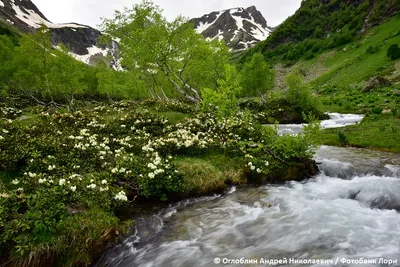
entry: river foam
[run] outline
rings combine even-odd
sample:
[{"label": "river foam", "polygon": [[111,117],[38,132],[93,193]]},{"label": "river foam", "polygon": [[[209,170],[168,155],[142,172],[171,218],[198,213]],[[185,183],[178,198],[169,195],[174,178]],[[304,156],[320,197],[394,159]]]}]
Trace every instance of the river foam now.
[{"label": "river foam", "polygon": [[[301,182],[291,182],[281,185],[267,185],[256,188],[250,187],[235,187],[225,195],[182,202],[152,216],[137,221],[138,232],[123,244],[108,252],[100,262],[98,266],[188,266],[215,266],[214,258],[243,259],[319,259],[330,260],[341,259],[356,260],[361,258],[374,260],[380,258],[400,261],[400,155],[353,148],[340,148],[324,146],[318,150],[315,159],[319,164],[321,173],[311,179]],[[360,266],[355,264],[342,264],[320,265],[284,264],[280,266]],[[364,264],[363,266],[380,266],[375,264]],[[337,120],[342,119],[339,115]]]}]

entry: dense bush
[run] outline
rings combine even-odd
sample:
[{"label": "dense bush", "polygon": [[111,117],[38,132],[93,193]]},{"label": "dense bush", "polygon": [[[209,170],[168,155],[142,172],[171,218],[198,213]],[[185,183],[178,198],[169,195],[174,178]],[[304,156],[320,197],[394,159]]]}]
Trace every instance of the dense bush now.
[{"label": "dense bush", "polygon": [[203,112],[213,111],[217,113],[220,118],[225,117],[234,116],[239,110],[237,98],[241,93],[243,88],[240,85],[239,76],[237,71],[235,67],[230,65],[225,65],[225,79],[218,79],[218,87],[216,91],[210,88],[205,88],[202,92],[203,101],[201,104]]},{"label": "dense bush", "polygon": [[[158,198],[162,200],[188,192],[192,192],[174,162],[177,157],[194,157],[212,153],[219,153],[238,160],[248,180],[259,180],[286,177],[287,170],[301,161],[308,161],[313,157],[314,133],[291,136],[279,137],[273,127],[263,127],[254,120],[254,114],[247,112],[228,117],[205,112],[177,124],[170,124],[167,119],[153,115],[134,102],[125,101],[112,104],[85,108],[71,113],[56,111],[52,113],[43,112],[28,124],[0,115],[0,214],[0,245],[1,257],[8,258],[16,265],[39,265],[62,262],[67,266],[88,265],[98,252],[104,249],[108,242],[116,240],[116,232],[124,232],[131,229],[116,216],[136,199]],[[19,111],[6,108],[7,114]],[[172,107],[185,107],[175,102]],[[304,177],[300,174],[289,179]],[[229,86],[222,82],[220,86]]]},{"label": "dense bush", "polygon": [[398,45],[399,44],[394,44],[390,46],[387,51],[387,55],[391,60],[395,60],[400,58],[400,49]]},{"label": "dense bush", "polygon": [[253,97],[265,94],[274,87],[274,72],[266,61],[261,53],[255,53],[252,57],[250,61],[245,63],[240,73],[240,84],[243,89],[240,93],[241,97],[247,96],[251,96]]},{"label": "dense bush", "polygon": [[308,114],[313,114],[318,117],[321,113],[319,104],[319,100],[314,96],[310,88],[302,82],[300,76],[292,74],[289,74],[286,78],[286,83],[288,87],[287,95],[286,97],[291,106],[293,106],[298,112]]},{"label": "dense bush", "polygon": [[369,46],[366,51],[367,54],[374,54],[378,52],[379,51],[379,47],[377,46]]},{"label": "dense bush", "polygon": [[[143,151],[142,147],[146,145],[149,139],[162,133],[168,122],[164,119],[147,114],[134,113],[108,123],[98,116],[77,112],[70,114],[43,114],[33,125],[23,126],[14,121],[0,120],[0,170],[12,175],[12,180],[8,181],[2,179],[6,186],[5,192],[1,192],[1,215],[0,227],[2,231],[0,245],[1,253],[12,252],[9,256],[17,262],[33,255],[39,259],[64,254],[63,250],[70,252],[69,246],[73,243],[79,244],[76,255],[70,255],[71,265],[78,264],[84,255],[86,264],[90,262],[93,251],[104,249],[107,242],[112,241],[114,232],[121,229],[119,220],[113,215],[119,208],[138,196],[149,197],[155,196],[165,198],[167,194],[179,192],[182,180],[180,174],[175,172],[174,166],[165,158],[161,159],[155,151]],[[124,109],[120,106],[105,108],[119,112]],[[103,108],[99,107],[90,112],[94,114],[100,112]],[[71,232],[64,232],[67,223]],[[79,232],[83,227],[88,227],[87,231]],[[94,242],[83,246],[90,240]],[[100,208],[101,212],[93,211]],[[85,217],[90,218],[80,222]]]}]

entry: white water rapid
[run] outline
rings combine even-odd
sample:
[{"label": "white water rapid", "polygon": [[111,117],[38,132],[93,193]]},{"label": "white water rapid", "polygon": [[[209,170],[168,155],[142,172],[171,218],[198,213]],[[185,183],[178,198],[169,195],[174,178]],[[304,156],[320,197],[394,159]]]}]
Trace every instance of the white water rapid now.
[{"label": "white water rapid", "polygon": [[[292,182],[281,185],[267,185],[259,187],[247,187],[233,188],[226,195],[200,199],[179,203],[148,217],[137,220],[137,233],[104,255],[97,265],[121,267],[136,266],[266,266],[262,260],[283,260],[279,266],[387,266],[390,260],[393,266],[400,266],[400,155],[352,148],[338,148],[323,146],[317,152],[316,161],[320,163],[320,174],[313,178],[302,182]],[[363,117],[332,114],[334,119],[322,123],[326,127],[335,127],[358,122]],[[240,259],[247,260],[248,264],[237,264]],[[291,126],[287,126],[293,133],[298,131]],[[235,260],[230,264],[222,264],[229,260]],[[322,265],[314,260],[323,260]],[[302,261],[311,261],[306,264]],[[361,259],[364,264],[359,264]]]}]

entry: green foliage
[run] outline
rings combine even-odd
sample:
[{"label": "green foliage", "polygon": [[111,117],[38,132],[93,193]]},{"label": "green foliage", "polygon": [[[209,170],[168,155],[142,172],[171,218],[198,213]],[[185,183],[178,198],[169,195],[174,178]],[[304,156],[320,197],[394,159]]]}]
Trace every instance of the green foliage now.
[{"label": "green foliage", "polygon": [[269,90],[273,88],[274,84],[274,71],[270,68],[269,64],[265,61],[263,55],[260,53],[254,53],[250,61],[245,64],[240,72],[240,84],[243,89],[240,96],[256,96],[266,94]]},{"label": "green foliage", "polygon": [[37,30],[34,35],[22,35],[15,46],[14,35],[0,35],[0,58],[3,63],[0,67],[0,89],[4,94],[19,95],[29,97],[42,104],[64,104],[72,109],[77,99],[87,98],[92,99],[141,99],[149,97],[149,93],[140,73],[133,71],[126,72],[113,70],[101,63],[98,67],[94,68],[77,61],[68,54],[68,49],[61,44],[55,49],[52,44],[50,31],[44,27]]},{"label": "green foliage", "polygon": [[[278,26],[274,33],[270,35],[268,39],[247,52],[240,62],[243,63],[255,53],[258,52],[262,53],[264,57],[274,62],[281,60],[289,62],[296,61],[311,50],[316,53],[322,50],[339,47],[354,41],[364,27],[374,26],[382,22],[388,17],[392,16],[400,11],[400,5],[395,1],[387,1],[383,0],[371,1],[367,0],[357,1],[347,1],[333,0],[329,1],[313,0],[302,1],[300,7],[293,16],[289,17],[285,22]],[[307,54],[307,58],[311,58],[311,54]]]},{"label": "green foliage", "polygon": [[371,47],[370,45],[366,51],[367,54],[374,54],[378,52],[379,51],[379,47],[377,46],[375,46],[371,45]]},{"label": "green foliage", "polygon": [[14,46],[18,46],[19,44],[19,34],[14,30],[9,27],[4,26],[0,25],[0,36],[6,36],[10,39]]},{"label": "green foliage", "polygon": [[110,71],[109,67],[104,66],[103,67],[99,67],[96,76],[98,80],[98,91],[100,95],[106,96],[107,99],[112,100],[113,98],[120,99],[134,99],[136,100],[149,98],[148,92],[145,84],[140,77],[140,73],[134,71]]},{"label": "green foliage", "polygon": [[304,59],[309,60],[315,57],[315,55],[312,50],[310,50],[306,52],[304,56]]},{"label": "green foliage", "polygon": [[370,114],[359,124],[338,129],[324,129],[321,134],[323,142],[322,144],[340,146],[347,145],[392,152],[396,153],[400,153],[400,138],[399,131],[400,119],[392,114]]},{"label": "green foliage", "polygon": [[69,106],[73,104],[75,96],[82,94],[87,89],[87,85],[83,82],[84,64],[77,61],[71,57],[66,53],[66,48],[61,46],[61,51],[55,50],[52,46],[50,34],[49,30],[45,28],[39,28],[34,35],[24,35],[20,41],[20,46],[16,49],[15,58],[16,71],[13,75],[13,85],[11,91],[33,97],[43,102],[55,102],[67,103]]},{"label": "green foliage", "polygon": [[58,256],[57,254],[58,261],[63,263],[63,266],[86,266],[91,264],[97,255],[101,255],[107,247],[107,244],[116,242],[118,236],[118,232],[125,233],[130,232],[133,225],[133,221],[129,222],[122,222],[119,220],[112,214],[95,208],[90,210],[78,213],[72,216],[67,217],[66,219],[59,223],[57,227],[59,231],[60,242],[57,245]]},{"label": "green foliage", "polygon": [[347,145],[348,143],[348,141],[346,135],[342,132],[338,132],[338,136],[339,142],[343,145]]},{"label": "green foliage", "polygon": [[315,116],[319,116],[321,112],[320,110],[319,103],[318,99],[315,97],[310,89],[307,85],[303,84],[302,79],[297,75],[293,74],[289,74],[286,78],[286,83],[288,86],[287,96],[286,97],[290,105],[292,105],[298,112],[308,114],[314,114]]},{"label": "green foliage", "polygon": [[0,35],[0,62],[3,62],[0,66],[0,90],[1,90],[3,86],[11,84],[10,83],[13,72],[13,66],[12,62],[14,58],[15,52],[15,47],[11,39],[6,35]]},{"label": "green foliage", "polygon": [[295,159],[308,159],[312,157],[315,153],[319,146],[321,142],[320,131],[320,126],[319,122],[314,120],[309,123],[304,129],[303,133],[301,133],[296,136],[289,135],[285,135],[275,140],[272,147],[273,151],[282,159],[286,161],[295,161]]},{"label": "green foliage", "polygon": [[182,17],[178,17],[170,23],[162,14],[160,8],[150,1],[145,0],[138,4],[134,5],[132,9],[125,8],[123,12],[116,11],[113,19],[103,19],[103,30],[112,37],[119,38],[120,52],[123,59],[122,64],[129,70],[138,70],[144,76],[148,87],[154,91],[160,90],[164,93],[165,87],[171,88],[187,100],[193,102],[199,102],[201,99],[198,92],[199,88],[216,88],[215,82],[220,76],[223,71],[224,65],[228,63],[229,54],[225,45],[218,41],[208,42],[200,35],[195,32],[192,24]]},{"label": "green foliage", "polygon": [[230,65],[225,65],[225,79],[218,80],[218,88],[219,89],[215,90],[208,88],[202,90],[202,96],[203,100],[202,105],[202,110],[205,112],[215,110],[215,112],[220,118],[225,117],[235,116],[239,110],[237,98],[240,93],[241,93],[242,89],[240,86],[240,84],[237,71],[235,67]]},{"label": "green foliage", "polygon": [[378,107],[374,107],[371,109],[371,113],[373,114],[377,114],[378,115],[382,113],[383,109]]},{"label": "green foliage", "polygon": [[399,44],[394,44],[390,46],[387,51],[387,55],[391,60],[395,60],[400,58],[400,49],[398,45]]}]

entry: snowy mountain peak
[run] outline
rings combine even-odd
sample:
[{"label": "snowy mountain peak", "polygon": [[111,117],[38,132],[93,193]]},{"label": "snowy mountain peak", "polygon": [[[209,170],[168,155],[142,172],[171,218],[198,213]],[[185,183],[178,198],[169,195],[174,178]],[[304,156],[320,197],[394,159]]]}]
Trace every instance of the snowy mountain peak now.
[{"label": "snowy mountain peak", "polygon": [[247,49],[253,46],[257,43],[266,39],[272,31],[273,29],[269,27],[265,19],[255,6],[251,6],[247,8],[239,7],[210,13],[205,15],[200,18],[195,18],[190,21],[194,23],[196,31],[205,37],[211,39],[217,39],[224,40],[229,47],[233,50],[242,50]]},{"label": "snowy mountain peak", "polygon": [[50,28],[62,28],[66,27],[77,28],[89,28],[86,26],[74,23],[66,24],[55,24],[51,22],[43,15],[32,1],[28,0],[0,0],[0,13],[1,17],[5,18],[9,23],[13,24],[23,31],[26,32],[31,32],[35,29],[41,27],[39,26],[44,25]]},{"label": "snowy mountain peak", "polygon": [[99,37],[101,36],[101,32],[88,26],[75,23],[69,23],[57,24],[50,21],[45,17],[31,0],[0,0],[0,23],[12,24],[21,31],[27,33],[33,32],[42,25],[44,25],[50,29],[52,36],[52,42],[56,48],[61,42],[68,47],[71,55],[77,59],[82,61],[87,64],[91,64],[93,59],[100,56],[106,56],[110,50],[106,47],[99,44]]}]

